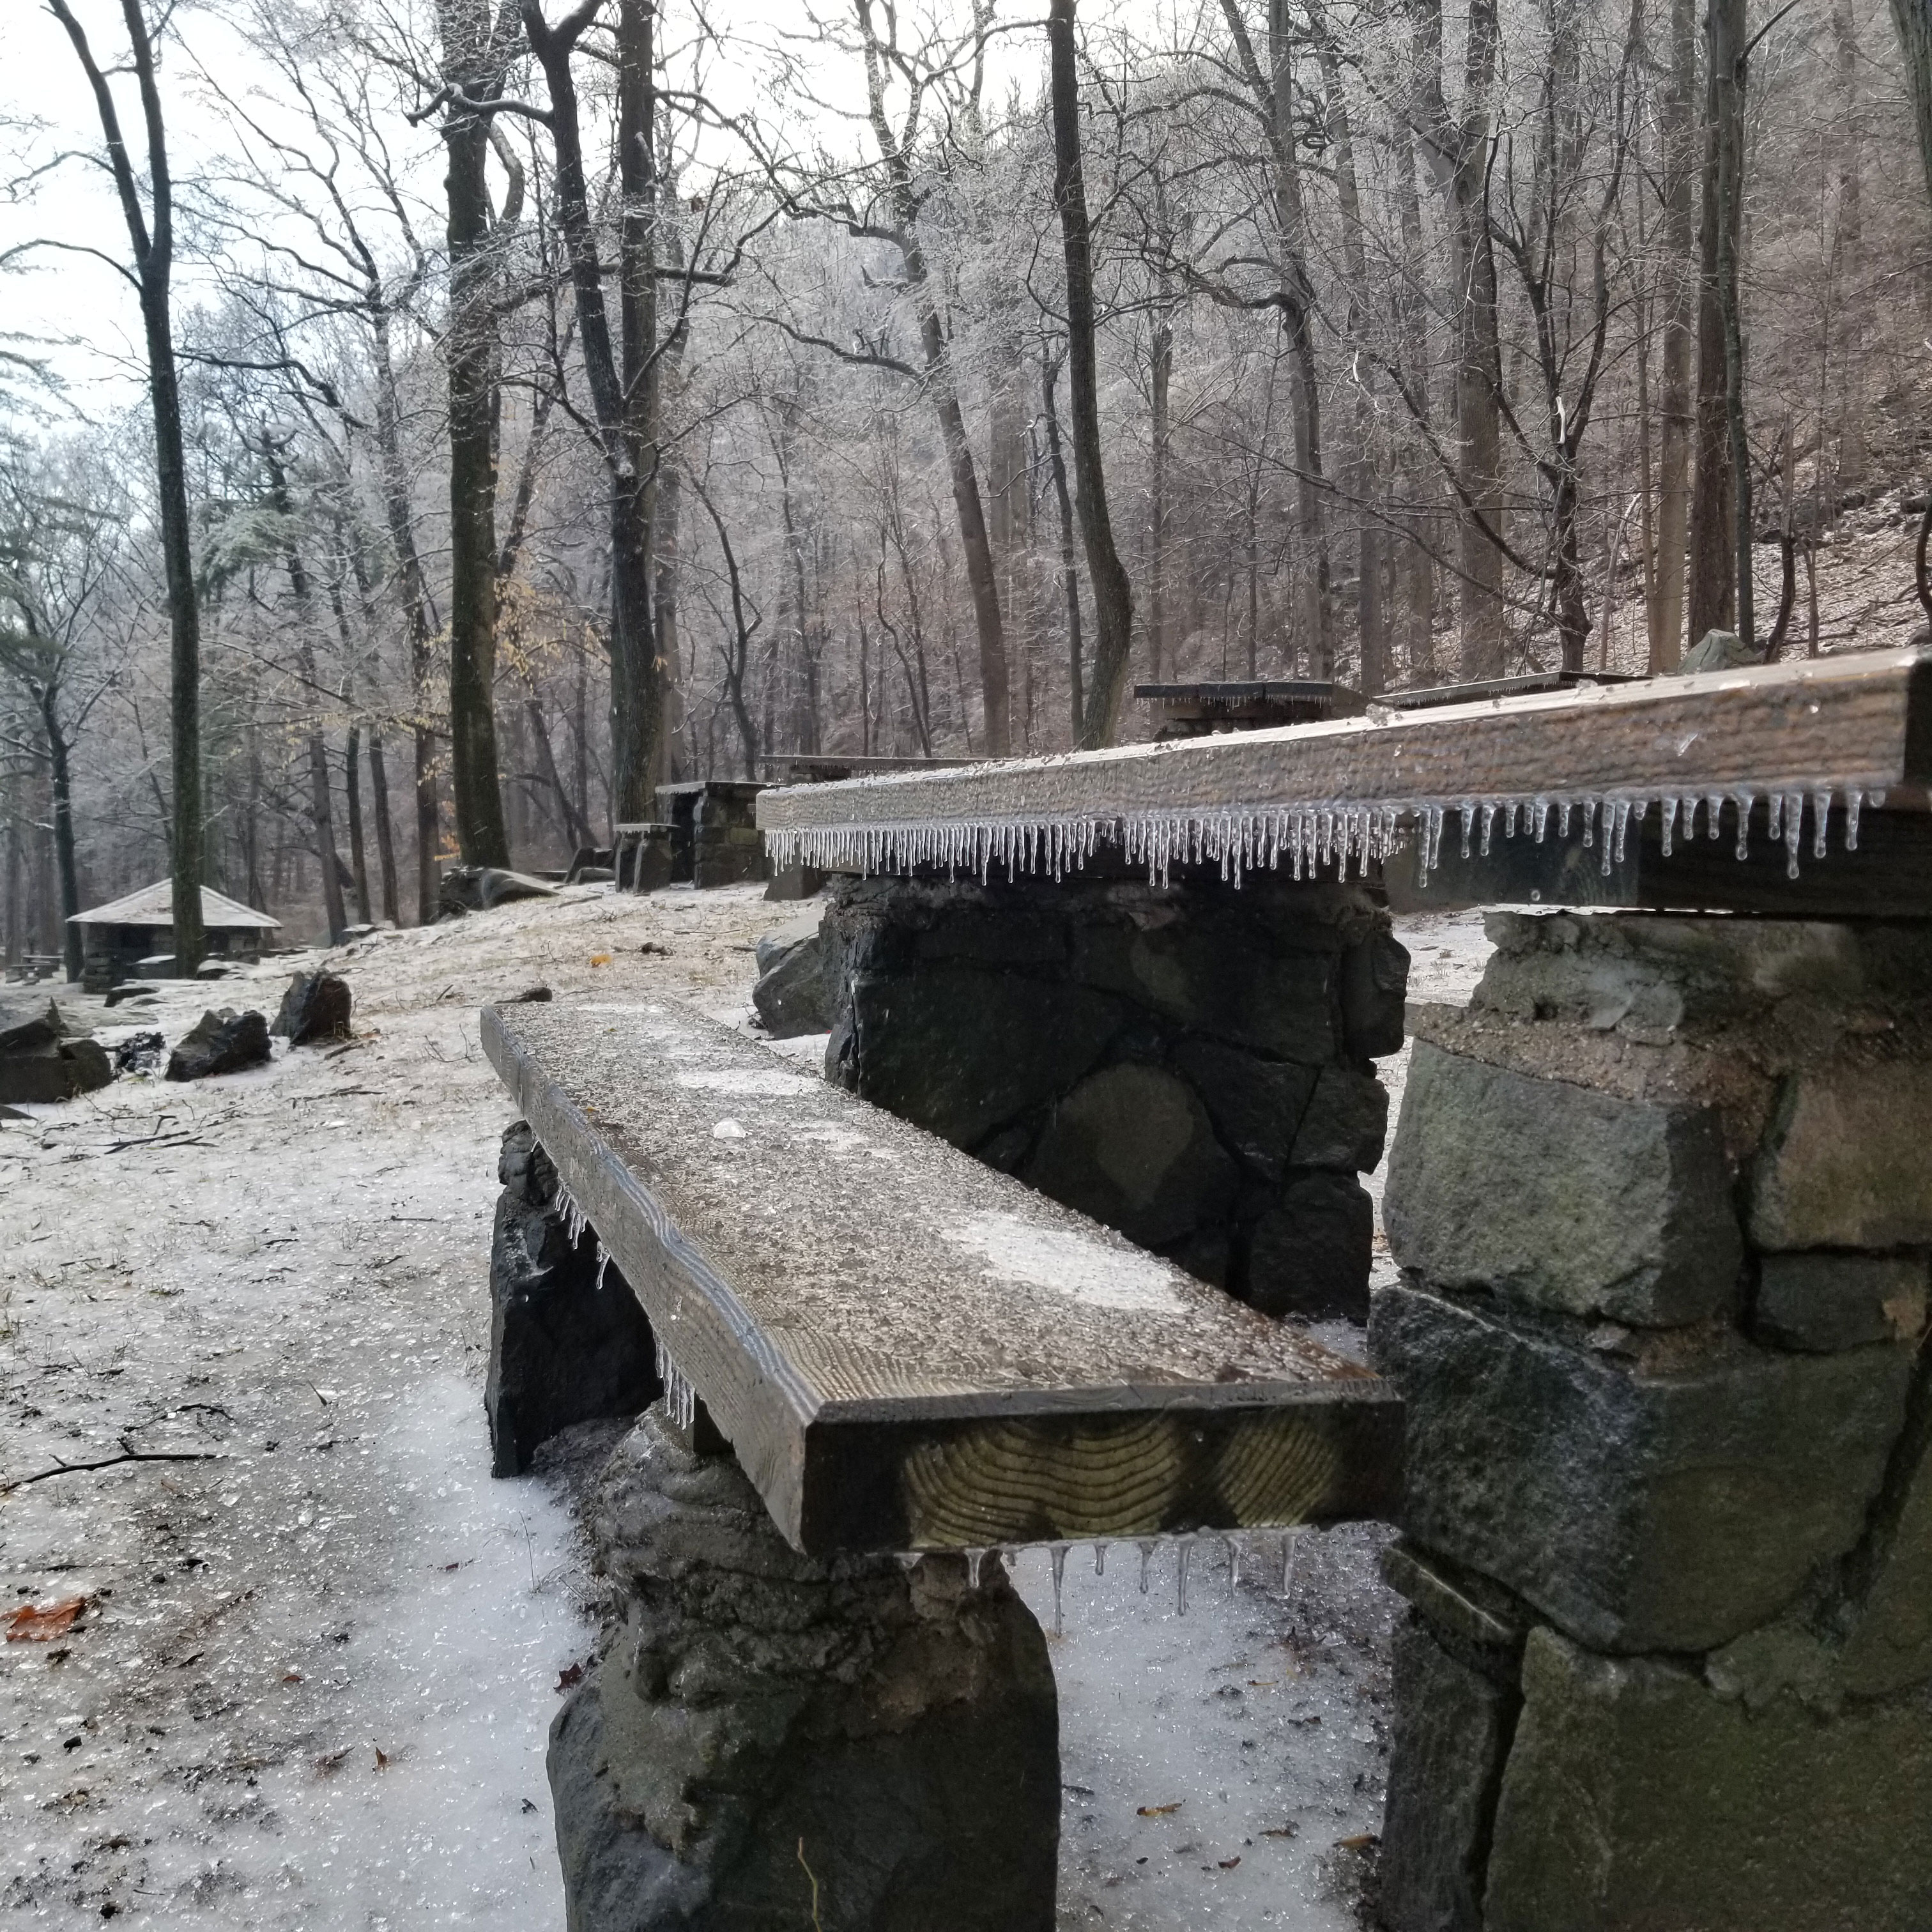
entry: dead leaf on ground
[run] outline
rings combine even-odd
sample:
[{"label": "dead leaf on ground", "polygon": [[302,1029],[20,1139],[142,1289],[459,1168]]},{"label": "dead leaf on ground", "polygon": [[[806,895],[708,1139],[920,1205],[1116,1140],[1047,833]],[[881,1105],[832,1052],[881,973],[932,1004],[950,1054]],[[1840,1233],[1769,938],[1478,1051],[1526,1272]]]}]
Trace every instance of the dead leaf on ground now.
[{"label": "dead leaf on ground", "polygon": [[1150,1805],[1137,1808],[1137,1815],[1144,1817],[1156,1817],[1169,1815],[1180,1810],[1185,1801],[1177,1801],[1172,1803],[1159,1805]]},{"label": "dead leaf on ground", "polygon": [[375,1747],[374,1750],[374,1768],[379,1771],[388,1768],[392,1761],[390,1756],[379,1747]]},{"label": "dead leaf on ground", "polygon": [[78,1595],[45,1606],[22,1605],[6,1618],[6,1642],[50,1642],[68,1633],[87,1605],[85,1595]]},{"label": "dead leaf on ground", "polygon": [[1218,1861],[1219,1869],[1230,1870],[1238,1866],[1241,1862],[1240,1857],[1238,1854],[1232,1858]]},{"label": "dead leaf on ground", "polygon": [[1373,1832],[1364,1832],[1334,1840],[1334,1849],[1356,1852],[1368,1850],[1379,1844],[1378,1834]]},{"label": "dead leaf on ground", "polygon": [[608,967],[612,962],[613,956],[608,952],[592,953],[590,957],[590,964],[593,968]]},{"label": "dead leaf on ground", "polygon": [[346,1761],[349,1755],[348,1748],[344,1748],[319,1757],[314,1760],[315,1768],[320,1775],[326,1777],[334,1774]]},{"label": "dead leaf on ground", "polygon": [[1293,1822],[1281,1827],[1262,1828],[1260,1834],[1267,1838],[1286,1839],[1296,1837],[1298,1828]]},{"label": "dead leaf on ground", "polygon": [[556,1688],[559,1693],[568,1690],[581,1682],[584,1673],[583,1664],[574,1663],[560,1672]]},{"label": "dead leaf on ground", "polygon": [[290,1670],[284,1672],[280,1680],[285,1684],[301,1684],[303,1681],[302,1676],[298,1672]]},{"label": "dead leaf on ground", "polygon": [[668,946],[657,941],[646,940],[640,944],[638,949],[640,955],[670,957],[670,950]]}]

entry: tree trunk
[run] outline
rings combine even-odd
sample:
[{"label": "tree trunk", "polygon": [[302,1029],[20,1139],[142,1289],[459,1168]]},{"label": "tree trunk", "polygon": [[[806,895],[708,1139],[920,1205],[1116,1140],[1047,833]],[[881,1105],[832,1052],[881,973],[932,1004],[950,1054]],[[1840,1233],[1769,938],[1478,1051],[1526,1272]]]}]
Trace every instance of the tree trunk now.
[{"label": "tree trunk", "polygon": [[50,0],[50,8],[70,38],[92,92],[134,261],[148,359],[149,398],[155,436],[156,480],[170,628],[170,704],[173,806],[170,838],[176,972],[191,976],[206,948],[200,895],[205,872],[204,812],[200,728],[200,613],[194,572],[177,371],[172,339],[170,294],[173,241],[171,176],[152,42],[141,0],[122,0],[122,11],[142,105],[146,142],[148,212],[143,214],[133,164],[111,89],[67,0]]},{"label": "tree trunk", "polygon": [[[484,114],[458,111],[444,124],[451,296],[445,344],[449,418],[451,550],[449,713],[454,813],[458,850],[465,864],[507,867],[511,861],[501,790],[494,702],[496,613],[496,450],[499,398],[495,306],[498,280],[487,176],[490,127]],[[494,94],[500,84],[500,71],[470,81],[477,93]]]},{"label": "tree trunk", "polygon": [[358,724],[352,722],[349,728],[345,752],[345,792],[348,829],[351,849],[351,866],[359,921],[364,925],[374,922],[360,790],[360,730]]},{"label": "tree trunk", "polygon": [[1171,310],[1165,307],[1156,310],[1153,332],[1150,375],[1151,461],[1149,544],[1148,651],[1150,678],[1157,683],[1162,679],[1166,658],[1166,569],[1168,480],[1170,435],[1170,392],[1174,338]]},{"label": "tree trunk", "polygon": [[1057,353],[1042,358],[1043,419],[1059,524],[1062,586],[1066,624],[1072,740],[1078,742],[1084,710],[1081,608],[1074,532],[1074,519],[1054,393],[1062,357]]},{"label": "tree trunk", "polygon": [[[1410,440],[1397,470],[1406,497],[1405,519],[1409,534],[1400,553],[1406,682],[1413,687],[1427,686],[1436,677],[1433,645],[1434,568],[1430,541],[1433,522],[1425,505],[1439,492],[1440,484],[1430,458]],[[1411,281],[1402,278],[1397,282],[1396,322],[1399,351],[1424,428],[1431,422],[1430,364],[1426,306]],[[1420,205],[1415,175],[1415,136],[1406,122],[1396,128],[1393,172],[1403,253],[1406,260],[1419,266],[1425,259]]]},{"label": "tree trunk", "polygon": [[1912,103],[1923,172],[1929,194],[1932,192],[1932,0],[1891,0],[1892,12],[1904,59],[1908,96]]},{"label": "tree trunk", "polygon": [[1051,99],[1055,160],[1054,200],[1060,214],[1066,267],[1070,385],[1076,492],[1094,598],[1097,636],[1093,678],[1083,714],[1078,742],[1087,749],[1111,744],[1117,736],[1130,668],[1132,606],[1130,586],[1116,550],[1106,499],[1098,404],[1092,249],[1080,147],[1079,106],[1075,36],[1075,0],[1051,0],[1047,28],[1051,53]]},{"label": "tree trunk", "polygon": [[1682,656],[1687,544],[1690,523],[1691,471],[1696,425],[1693,396],[1700,284],[1695,269],[1694,178],[1696,162],[1695,108],[1697,62],[1696,0],[1671,0],[1671,54],[1660,112],[1662,142],[1660,242],[1665,307],[1662,335],[1661,422],[1653,597],[1648,612],[1648,667],[1653,673],[1675,670]]},{"label": "tree trunk", "polygon": [[376,830],[382,918],[392,925],[400,926],[398,879],[384,746],[380,729],[372,724],[368,742],[368,758]]},{"label": "tree trunk", "polygon": [[1862,128],[1863,97],[1856,19],[1850,0],[1832,0],[1832,22],[1838,65],[1838,139],[1841,144],[1838,174],[1838,207],[1833,249],[1840,314],[1844,319],[1841,358],[1843,392],[1837,476],[1841,492],[1862,490],[1867,475],[1865,380],[1867,297],[1864,286],[1862,205]]},{"label": "tree trunk", "polygon": [[1695,472],[1690,541],[1689,636],[1694,646],[1710,630],[1733,630],[1738,622],[1736,529],[1737,480],[1730,431],[1727,308],[1723,284],[1727,267],[1734,273],[1742,196],[1726,193],[1742,162],[1742,128],[1735,64],[1743,46],[1740,0],[1712,0],[1708,16],[1700,242]]},{"label": "tree trunk", "polygon": [[60,726],[55,703],[56,686],[44,686],[40,709],[50,754],[53,846],[60,897],[62,946],[66,978],[70,982],[79,981],[82,971],[82,933],[71,921],[81,910],[72,811],[70,747]]},{"label": "tree trunk", "polygon": [[1712,41],[1711,62],[1718,111],[1713,118],[1718,130],[1716,179],[1717,293],[1723,333],[1724,418],[1730,463],[1732,515],[1730,531],[1737,632],[1747,650],[1755,647],[1752,480],[1746,434],[1744,358],[1738,255],[1742,230],[1748,28],[1746,0],[1713,0],[1708,20]]}]

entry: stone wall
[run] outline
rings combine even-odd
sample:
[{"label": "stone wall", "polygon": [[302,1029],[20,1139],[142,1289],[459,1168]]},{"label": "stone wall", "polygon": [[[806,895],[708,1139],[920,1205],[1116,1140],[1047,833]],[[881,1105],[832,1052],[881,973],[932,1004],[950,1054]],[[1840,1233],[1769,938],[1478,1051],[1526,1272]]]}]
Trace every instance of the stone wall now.
[{"label": "stone wall", "polygon": [[617,1447],[586,1514],[596,1559],[615,1602],[598,1656],[552,1726],[549,1760],[571,1932],[743,1932],[780,1925],[845,1932],[1052,1932],[1060,1796],[1055,1688],[1043,1634],[998,1566],[972,1589],[962,1558],[928,1556],[908,1572],[894,1556],[807,1559],[787,1546],[728,1449],[705,1454],[656,1408]]},{"label": "stone wall", "polygon": [[1298,884],[1262,874],[1236,888],[1211,876],[1158,888],[1134,879],[991,884],[883,878],[836,882],[825,923],[826,972],[836,992],[827,1076],[1274,1314],[1364,1316],[1373,1217],[1359,1177],[1380,1160],[1388,1107],[1372,1061],[1401,1047],[1408,961],[1376,895],[1362,885]]},{"label": "stone wall", "polygon": [[1377,1297],[1371,1347],[1408,1402],[1407,1484],[1390,1578],[1412,1605],[1397,1660],[1398,1722],[1385,1835],[1383,1912],[1394,1931],[1898,1932],[1932,1924],[1932,1404],[1923,1345],[1932,1236],[1932,932],[1913,927],[1608,914],[1492,919],[1498,950],[1468,1012],[1411,1009],[1417,1042],[1384,1204],[1402,1285]]}]

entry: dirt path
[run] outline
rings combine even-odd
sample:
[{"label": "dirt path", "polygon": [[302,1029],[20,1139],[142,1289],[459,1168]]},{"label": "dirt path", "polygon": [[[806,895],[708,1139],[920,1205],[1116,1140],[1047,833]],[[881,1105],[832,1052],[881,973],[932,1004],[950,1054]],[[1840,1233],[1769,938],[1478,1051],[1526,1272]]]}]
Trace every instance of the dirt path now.
[{"label": "dirt path", "polygon": [[[87,1607],[64,1637],[0,1646],[0,1904],[26,1923],[374,1928],[455,1924],[557,1932],[563,1920],[542,1752],[562,1670],[588,1651],[587,1584],[561,1494],[544,1481],[491,1482],[480,1405],[496,1144],[512,1110],[476,1044],[477,1005],[540,982],[563,998],[682,991],[723,1018],[743,1017],[754,936],[792,916],[749,890],[614,898],[592,887],[553,903],[374,939],[333,957],[356,991],[358,1042],[344,1052],[283,1051],[268,1069],[190,1087],[134,1080],[0,1129],[0,1481],[131,1452],[196,1457],[58,1476],[0,1497],[0,1611],[82,1596]],[[1228,1587],[1223,1558],[1202,1552],[1187,1618],[1175,1616],[1171,1550],[1143,1598],[1124,1548],[1102,1581],[1069,1580],[1066,1636],[1056,1640],[1066,1775],[1061,1924],[1342,1932],[1356,1877],[1346,1846],[1380,1815],[1388,1600],[1373,1582],[1374,1531],[1307,1540],[1292,1600]],[[243,981],[173,991],[134,1023],[178,1036],[210,1003],[274,1007],[292,960]],[[1463,991],[1481,950],[1464,924],[1430,933],[1429,997]],[[1019,1579],[1045,1622],[1052,1615],[1044,1558],[1028,1552]]]}]

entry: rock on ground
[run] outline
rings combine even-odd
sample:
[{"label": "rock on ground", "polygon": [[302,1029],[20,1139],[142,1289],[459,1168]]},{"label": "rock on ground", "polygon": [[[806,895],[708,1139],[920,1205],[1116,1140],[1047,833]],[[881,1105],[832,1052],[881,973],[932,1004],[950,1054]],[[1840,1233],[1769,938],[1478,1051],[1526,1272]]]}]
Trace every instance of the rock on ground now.
[{"label": "rock on ground", "polygon": [[226,1008],[208,1010],[172,1050],[165,1076],[170,1081],[188,1082],[244,1070],[268,1061],[272,1052],[268,1023],[263,1015],[252,1010],[240,1011]]},{"label": "rock on ground", "polygon": [[272,1032],[295,1046],[346,1040],[351,1035],[352,994],[347,982],[336,974],[325,973],[295,974],[284,995]]}]

